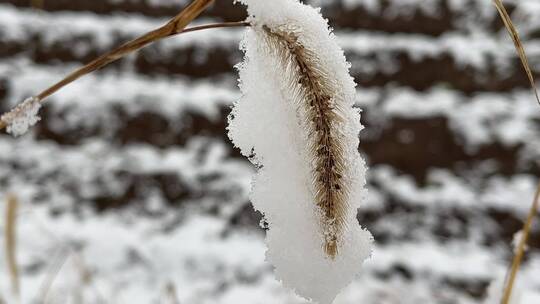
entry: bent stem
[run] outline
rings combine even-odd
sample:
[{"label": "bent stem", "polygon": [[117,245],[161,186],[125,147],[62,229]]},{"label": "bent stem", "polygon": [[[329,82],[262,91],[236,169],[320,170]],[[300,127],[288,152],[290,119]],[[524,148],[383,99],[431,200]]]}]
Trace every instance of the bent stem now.
[{"label": "bent stem", "polygon": [[522,261],[524,256],[526,246],[530,233],[534,219],[540,206],[540,184],[539,184],[535,195],[533,203],[530,210],[523,228],[523,234],[519,242],[517,250],[514,256],[509,275],[508,276],[505,290],[502,299],[501,304],[508,304],[511,296],[513,287]]},{"label": "bent stem", "polygon": [[[532,225],[540,206],[540,184],[539,184],[535,197],[523,228],[523,236],[519,242],[518,247],[513,259],[512,263],[506,282],[501,304],[508,304],[511,296],[513,287],[524,255],[526,246]],[[525,51],[517,30],[512,22],[510,17],[501,0],[493,0],[493,1],[510,36],[514,43],[516,49],[529,80],[532,89],[535,95],[537,101],[540,105],[540,98],[536,88],[534,78],[529,65]]]},{"label": "bent stem", "polygon": [[520,58],[520,60],[526,73],[532,89],[535,95],[537,101],[540,106],[540,97],[536,88],[534,79],[523,44],[522,43],[519,34],[501,0],[493,0],[494,4],[495,5],[506,28],[511,38],[514,43],[516,50]]},{"label": "bent stem", "polygon": [[[186,26],[199,15],[214,1],[212,0],[194,0],[193,2],[165,25],[157,29],[151,31],[133,40],[128,42],[113,50],[99,57],[82,67],[76,70],[58,82],[34,97],[41,103],[47,98],[67,85],[86,75],[95,71],[123,57],[152,43],[165,38],[179,34],[214,28],[224,27],[245,26],[249,26],[248,22],[232,22],[211,24],[185,29]],[[0,120],[0,130],[4,129],[8,125],[2,120]]]}]

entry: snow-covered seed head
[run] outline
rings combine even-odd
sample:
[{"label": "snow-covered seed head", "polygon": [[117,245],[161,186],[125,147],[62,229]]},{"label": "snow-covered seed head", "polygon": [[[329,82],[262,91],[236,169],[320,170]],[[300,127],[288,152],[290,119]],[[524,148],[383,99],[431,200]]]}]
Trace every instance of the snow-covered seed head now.
[{"label": "snow-covered seed head", "polygon": [[347,198],[349,190],[341,178],[344,173],[345,166],[343,133],[339,130],[344,120],[341,111],[336,105],[335,99],[340,97],[335,95],[335,86],[330,76],[325,70],[317,54],[303,46],[299,41],[298,37],[301,33],[300,29],[289,23],[272,29],[265,25],[262,27],[266,38],[267,45],[281,61],[281,67],[284,71],[283,76],[290,87],[290,91],[296,94],[292,99],[300,111],[304,113],[302,125],[306,126],[306,131],[309,135],[308,140],[310,162],[315,203],[319,209],[319,214],[322,233],[324,237],[323,249],[327,256],[334,259],[338,253],[345,222],[344,216],[347,209]]},{"label": "snow-covered seed head", "polygon": [[361,228],[357,219],[357,210],[365,199],[365,164],[358,151],[360,125],[360,113],[355,107],[356,90],[345,56],[318,10],[302,4],[297,0],[241,0],[248,8],[250,26],[241,44],[246,57],[239,66],[241,97],[235,104],[229,122],[229,135],[233,142],[258,168],[250,197],[255,208],[263,213],[268,227],[266,238],[268,249],[265,256],[275,267],[275,275],[284,285],[302,296],[323,304],[331,303],[340,290],[347,286],[359,272],[363,262],[371,253],[372,236],[369,232]]},{"label": "snow-covered seed head", "polygon": [[16,137],[20,136],[26,133],[30,127],[36,124],[41,118],[37,115],[41,107],[41,104],[39,99],[35,97],[30,97],[9,112],[2,115],[0,119],[7,127],[7,132],[11,134]]}]

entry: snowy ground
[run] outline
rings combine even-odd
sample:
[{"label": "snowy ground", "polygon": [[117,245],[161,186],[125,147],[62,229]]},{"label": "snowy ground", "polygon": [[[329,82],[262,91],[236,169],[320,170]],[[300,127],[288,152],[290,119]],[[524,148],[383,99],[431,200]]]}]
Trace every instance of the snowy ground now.
[{"label": "snowy ground", "polygon": [[[0,197],[15,192],[21,203],[18,219],[18,258],[21,274],[22,303],[192,303],[306,303],[280,287],[264,257],[264,229],[259,226],[261,218],[249,205],[248,196],[253,168],[227,141],[225,127],[230,104],[239,97],[233,65],[242,58],[237,46],[242,30],[228,29],[187,35],[153,46],[71,86],[53,97],[44,109],[42,122],[28,136],[18,139],[0,135]],[[489,281],[504,274],[511,257],[511,241],[528,211],[540,172],[540,108],[535,103],[512,46],[489,0],[335,0],[311,2],[322,6],[353,65],[353,75],[358,83],[358,106],[363,109],[363,130],[360,149],[369,162],[369,199],[359,211],[358,220],[373,232],[378,245],[361,276],[337,298],[336,303],[396,304],[401,303],[482,303]],[[111,0],[77,1],[44,0],[45,12],[30,9],[30,1],[6,0],[0,2],[0,109],[4,110],[62,77],[73,68],[126,39],[160,24],[186,1],[159,0],[145,1]],[[508,1],[526,42],[534,72],[540,77],[539,5],[534,0]],[[540,227],[536,224],[521,277],[525,304],[540,303]],[[244,9],[221,3],[204,17],[205,21],[242,19]],[[0,262],[0,297],[10,304],[10,283],[3,251]]]}]

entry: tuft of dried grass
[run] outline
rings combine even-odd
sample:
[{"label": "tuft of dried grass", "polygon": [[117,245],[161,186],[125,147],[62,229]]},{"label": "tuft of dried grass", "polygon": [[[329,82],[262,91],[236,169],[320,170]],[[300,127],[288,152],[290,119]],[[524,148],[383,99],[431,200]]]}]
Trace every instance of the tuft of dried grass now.
[{"label": "tuft of dried grass", "polygon": [[[523,228],[523,235],[519,242],[517,249],[515,252],[509,273],[507,276],[505,287],[501,301],[501,304],[508,304],[512,294],[513,287],[523,259],[527,243],[534,220],[540,207],[540,184],[539,184],[532,204]],[[535,81],[527,59],[526,53],[517,30],[512,22],[510,17],[501,0],[493,0],[494,3],[508,32],[514,43],[516,49],[529,80],[532,89],[535,95],[538,104],[540,104],[540,100],[538,92],[535,85]]]},{"label": "tuft of dried grass", "polygon": [[16,258],[16,225],[17,219],[18,201],[15,195],[9,193],[6,202],[5,221],[6,225],[5,230],[5,254],[9,272],[13,295],[15,296],[17,300],[20,299],[19,271]]}]

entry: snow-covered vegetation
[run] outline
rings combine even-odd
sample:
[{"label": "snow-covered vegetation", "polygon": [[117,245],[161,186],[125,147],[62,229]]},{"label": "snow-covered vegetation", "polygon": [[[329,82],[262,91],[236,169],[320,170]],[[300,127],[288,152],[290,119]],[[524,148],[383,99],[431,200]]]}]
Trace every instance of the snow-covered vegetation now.
[{"label": "snow-covered vegetation", "polygon": [[17,105],[14,109],[7,113],[3,114],[0,118],[1,121],[7,126],[6,131],[16,137],[20,136],[27,132],[29,128],[37,123],[41,119],[38,115],[39,110],[41,107],[39,100],[33,97],[25,99],[21,104]]},{"label": "snow-covered vegetation", "polygon": [[[222,29],[184,35],[153,45],[107,69],[80,80],[52,97],[39,113],[43,119],[24,137],[0,136],[0,181],[2,194],[16,193],[21,203],[17,231],[22,303],[33,303],[46,298],[49,303],[307,303],[280,285],[265,257],[264,230],[272,226],[250,207],[251,178],[258,173],[227,140],[226,125],[231,106],[244,95],[238,90],[233,66],[244,56],[238,47],[245,29]],[[376,237],[371,260],[349,271],[361,270],[358,277],[336,298],[334,304],[490,303],[498,300],[513,248],[512,241],[530,205],[539,172],[539,114],[514,51],[490,1],[471,0],[403,1],[356,0],[304,1],[321,7],[351,65],[351,74],[357,83],[355,106],[363,111],[360,151],[370,167],[367,178],[369,193],[359,206],[358,221]],[[152,0],[45,1],[45,11],[31,10],[29,1],[7,0],[0,5],[0,97],[2,112],[66,75],[70,70],[123,41],[161,24],[188,1]],[[538,6],[534,0],[506,1],[525,40],[534,73],[538,75]],[[539,228],[535,224],[517,290],[521,304],[540,302]],[[245,8],[222,0],[196,23],[245,18]],[[10,281],[2,253],[0,257],[0,299],[9,300]]]},{"label": "snow-covered vegetation", "polygon": [[271,2],[243,1],[248,7],[249,21],[252,25],[242,42],[246,57],[240,68],[240,86],[243,94],[232,110],[229,131],[234,144],[261,169],[254,179],[253,192],[250,197],[256,209],[262,212],[268,225],[266,240],[268,244],[267,258],[276,268],[276,276],[289,288],[322,304],[331,303],[340,290],[349,284],[359,272],[363,262],[371,253],[372,235],[360,227],[356,217],[358,207],[366,200],[365,181],[366,167],[358,151],[358,138],[361,127],[358,109],[353,108],[355,101],[355,84],[348,71],[348,64],[322,16],[313,8],[292,0],[280,0]]}]

